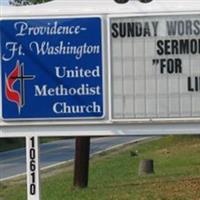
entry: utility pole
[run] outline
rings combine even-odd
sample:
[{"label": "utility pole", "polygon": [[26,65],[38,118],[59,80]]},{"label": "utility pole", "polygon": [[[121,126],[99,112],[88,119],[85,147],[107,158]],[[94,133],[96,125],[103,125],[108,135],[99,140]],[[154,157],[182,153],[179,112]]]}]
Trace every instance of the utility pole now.
[{"label": "utility pole", "polygon": [[86,136],[88,137],[76,137],[76,143],[75,158],[74,175],[74,186],[77,187],[82,188],[86,188],[88,185],[89,164],[90,146],[90,137]]}]

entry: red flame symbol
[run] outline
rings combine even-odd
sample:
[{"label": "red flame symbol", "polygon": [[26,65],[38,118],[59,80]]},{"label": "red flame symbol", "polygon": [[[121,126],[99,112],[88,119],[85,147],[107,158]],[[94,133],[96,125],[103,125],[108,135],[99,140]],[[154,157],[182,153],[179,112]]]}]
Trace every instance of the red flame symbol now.
[{"label": "red flame symbol", "polygon": [[15,67],[7,77],[6,75],[6,89],[5,87],[6,98],[10,101],[16,103],[18,107],[19,110],[21,106],[21,96],[19,92],[13,88],[15,83],[16,83],[17,79],[12,78],[15,77],[16,77],[20,75],[20,64],[18,60]]}]

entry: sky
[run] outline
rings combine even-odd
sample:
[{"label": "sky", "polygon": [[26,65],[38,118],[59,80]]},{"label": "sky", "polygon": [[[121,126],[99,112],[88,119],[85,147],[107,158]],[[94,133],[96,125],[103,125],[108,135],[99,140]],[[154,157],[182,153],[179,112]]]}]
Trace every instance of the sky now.
[{"label": "sky", "polygon": [[0,6],[3,5],[8,5],[8,0],[0,0]]}]

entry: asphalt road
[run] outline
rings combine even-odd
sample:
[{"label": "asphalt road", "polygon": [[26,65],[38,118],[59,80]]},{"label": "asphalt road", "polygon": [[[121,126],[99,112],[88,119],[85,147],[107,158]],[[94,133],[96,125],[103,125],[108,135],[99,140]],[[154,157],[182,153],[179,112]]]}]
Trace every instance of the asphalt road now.
[{"label": "asphalt road", "polygon": [[[75,140],[73,139],[70,139],[66,140],[62,140],[51,142],[52,143],[44,144],[40,145],[40,167],[42,168],[57,164],[68,160],[74,159],[75,147]],[[26,167],[25,148],[21,149],[17,149],[17,150],[0,153],[0,180],[6,179],[26,172]],[[122,137],[111,137],[95,138],[91,139],[91,146],[90,153],[91,155],[98,152],[112,147],[118,145],[131,142],[132,141],[140,139],[142,137],[130,136],[124,136]]]}]

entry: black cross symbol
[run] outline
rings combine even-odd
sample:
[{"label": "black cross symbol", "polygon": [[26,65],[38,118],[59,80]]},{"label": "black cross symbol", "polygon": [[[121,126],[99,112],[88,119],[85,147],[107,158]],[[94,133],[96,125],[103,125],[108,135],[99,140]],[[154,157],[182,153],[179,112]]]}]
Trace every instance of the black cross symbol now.
[{"label": "black cross symbol", "polygon": [[22,108],[25,104],[25,81],[28,80],[32,80],[36,77],[33,75],[25,75],[24,72],[24,64],[21,64],[19,69],[19,76],[12,76],[11,79],[18,80],[19,80],[20,84],[19,82],[20,86],[20,94],[22,95],[21,100],[21,106]]}]

